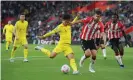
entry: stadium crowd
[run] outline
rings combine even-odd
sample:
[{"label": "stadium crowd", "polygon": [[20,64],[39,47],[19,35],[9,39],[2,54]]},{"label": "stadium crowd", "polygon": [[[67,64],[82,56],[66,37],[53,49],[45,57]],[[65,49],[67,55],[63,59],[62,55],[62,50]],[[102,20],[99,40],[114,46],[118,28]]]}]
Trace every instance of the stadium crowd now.
[{"label": "stadium crowd", "polygon": [[[25,16],[26,14],[26,19],[27,19],[29,23],[28,34],[28,40],[36,40],[36,36],[38,35],[42,35],[56,27],[60,22],[61,24],[61,18],[62,14],[66,13],[74,8],[79,6],[83,7],[83,6],[92,4],[94,2],[90,1],[72,1],[68,2],[64,1],[29,1],[18,1],[20,2],[14,1],[3,1],[1,5],[2,12],[1,10],[2,18],[1,16],[2,22],[2,27],[0,28],[4,29],[3,28],[6,23],[4,20],[9,17],[12,17],[16,19],[12,20],[13,24],[15,24],[15,22],[18,17],[19,13],[24,12]],[[121,1],[114,2],[110,1],[106,4],[113,4],[117,5],[116,7],[112,9],[108,8],[103,13],[103,21],[106,22],[111,16],[113,12],[114,11],[118,11],[120,19],[123,21],[127,28],[133,25],[133,10],[132,6],[133,2],[131,1],[125,2]],[[76,24],[72,29],[72,40],[75,41],[80,41],[79,36],[82,24]],[[89,15],[93,15],[93,12],[95,11],[89,11],[86,13],[81,13],[80,18],[83,18]],[[46,39],[47,40],[55,39],[57,40],[59,39],[58,34],[57,35],[53,35],[53,36]],[[75,14],[72,15],[75,16]]]}]

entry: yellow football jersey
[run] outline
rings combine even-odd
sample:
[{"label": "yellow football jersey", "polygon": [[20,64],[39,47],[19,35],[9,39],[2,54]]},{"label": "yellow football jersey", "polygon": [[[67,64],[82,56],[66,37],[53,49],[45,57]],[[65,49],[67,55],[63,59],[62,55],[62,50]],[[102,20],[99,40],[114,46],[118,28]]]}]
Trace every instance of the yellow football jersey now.
[{"label": "yellow football jersey", "polygon": [[20,20],[16,22],[15,26],[16,32],[16,36],[17,34],[18,38],[25,38],[26,36],[27,29],[28,25],[28,22],[27,21],[23,21],[23,22]]},{"label": "yellow football jersey", "polygon": [[[46,35],[42,35],[45,37],[49,36],[55,33],[59,33],[60,37],[59,44],[66,43],[67,44],[71,44],[71,25],[64,26],[62,22],[61,24],[56,27],[55,29],[50,32],[45,34]],[[77,16],[72,22],[76,21],[78,18]]]},{"label": "yellow football jersey", "polygon": [[5,25],[5,26],[3,30],[3,32],[4,34],[6,30],[6,32],[5,36],[8,37],[12,37],[14,29],[14,27],[11,23],[10,25],[9,24]]},{"label": "yellow football jersey", "polygon": [[59,35],[60,35],[60,39],[59,43],[67,43],[71,44],[71,26],[69,25],[65,26],[62,24],[61,24],[54,30],[58,31]]},{"label": "yellow football jersey", "polygon": [[71,42],[71,26],[70,25],[64,26],[63,24],[59,24],[61,25],[58,25],[55,29],[50,32],[45,34],[46,35],[42,35],[45,37],[49,36],[55,33],[59,33],[60,37],[59,43],[66,43],[70,44]]}]

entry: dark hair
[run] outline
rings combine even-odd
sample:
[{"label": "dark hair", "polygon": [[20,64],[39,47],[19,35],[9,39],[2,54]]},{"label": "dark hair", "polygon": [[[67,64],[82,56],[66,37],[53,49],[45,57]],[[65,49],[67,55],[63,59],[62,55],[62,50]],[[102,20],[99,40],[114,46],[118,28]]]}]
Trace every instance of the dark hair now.
[{"label": "dark hair", "polygon": [[98,15],[102,15],[102,12],[100,10],[96,10],[95,13]]},{"label": "dark hair", "polygon": [[119,15],[117,13],[113,13],[112,16],[112,17],[117,16],[115,17],[119,18]]},{"label": "dark hair", "polygon": [[26,15],[24,13],[20,13],[20,15]]},{"label": "dark hair", "polygon": [[64,14],[62,18],[64,20],[70,20],[71,19],[71,15],[69,14]]}]

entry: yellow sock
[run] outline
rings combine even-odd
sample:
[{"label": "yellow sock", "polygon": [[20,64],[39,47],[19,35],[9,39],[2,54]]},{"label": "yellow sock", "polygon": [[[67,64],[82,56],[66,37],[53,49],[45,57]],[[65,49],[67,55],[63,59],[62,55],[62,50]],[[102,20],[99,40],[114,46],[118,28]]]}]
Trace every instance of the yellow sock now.
[{"label": "yellow sock", "polygon": [[77,71],[77,66],[75,62],[75,59],[70,59],[70,66],[72,67],[73,71]]},{"label": "yellow sock", "polygon": [[14,58],[15,52],[14,47],[11,52],[11,58]]},{"label": "yellow sock", "polygon": [[6,50],[8,50],[9,44],[8,40],[6,43]]},{"label": "yellow sock", "polygon": [[24,49],[24,58],[27,58],[28,54],[28,49]]},{"label": "yellow sock", "polygon": [[42,48],[41,51],[49,57],[50,57],[51,52],[49,50]]}]

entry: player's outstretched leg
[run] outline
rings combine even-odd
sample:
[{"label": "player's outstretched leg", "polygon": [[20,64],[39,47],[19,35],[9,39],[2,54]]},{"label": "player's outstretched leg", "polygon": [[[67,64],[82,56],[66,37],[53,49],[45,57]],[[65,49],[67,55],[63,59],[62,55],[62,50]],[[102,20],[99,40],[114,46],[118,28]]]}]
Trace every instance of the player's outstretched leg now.
[{"label": "player's outstretched leg", "polygon": [[41,46],[37,46],[36,45],[35,50],[39,50],[45,54],[49,57],[50,57],[51,52],[49,50],[45,49]]},{"label": "player's outstretched leg", "polygon": [[95,73],[94,66],[95,61],[96,59],[96,55],[97,51],[95,50],[91,50],[92,57],[90,61],[91,61],[89,67],[89,71],[93,73]]},{"label": "player's outstretched leg", "polygon": [[80,67],[84,66],[83,65],[83,61],[84,63],[85,59],[89,58],[91,55],[90,49],[88,49],[84,52],[86,53],[81,57],[79,64]]},{"label": "player's outstretched leg", "polygon": [[17,48],[18,47],[14,46],[11,52],[11,55],[10,62],[14,62],[14,60],[15,52]]},{"label": "player's outstretched leg", "polygon": [[67,55],[67,57],[70,61],[70,66],[71,66],[73,70],[73,74],[79,74],[79,70],[78,72],[77,67],[74,57],[75,56],[71,53],[72,54]]},{"label": "player's outstretched leg", "polygon": [[27,60],[28,54],[28,44],[25,44],[24,47],[24,60],[22,61],[27,62],[28,62],[28,58]]}]

